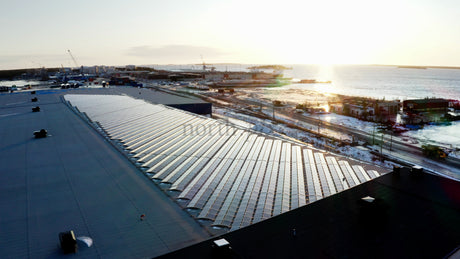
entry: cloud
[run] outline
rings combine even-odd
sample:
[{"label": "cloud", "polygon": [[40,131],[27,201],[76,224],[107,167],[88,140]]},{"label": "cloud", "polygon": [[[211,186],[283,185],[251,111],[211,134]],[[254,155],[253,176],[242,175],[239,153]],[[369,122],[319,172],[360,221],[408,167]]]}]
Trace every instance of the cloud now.
[{"label": "cloud", "polygon": [[130,48],[127,52],[127,55],[132,56],[151,59],[160,60],[179,61],[200,60],[202,54],[205,59],[214,59],[222,57],[227,54],[222,51],[215,48],[203,46],[183,45],[166,45],[158,47],[150,46],[138,46]]}]

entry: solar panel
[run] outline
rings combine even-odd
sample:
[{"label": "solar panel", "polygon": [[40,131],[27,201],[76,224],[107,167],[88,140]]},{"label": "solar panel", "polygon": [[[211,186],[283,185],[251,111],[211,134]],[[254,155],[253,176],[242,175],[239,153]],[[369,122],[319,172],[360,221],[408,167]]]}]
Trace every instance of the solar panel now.
[{"label": "solar panel", "polygon": [[182,137],[183,133],[178,127],[174,129],[166,129],[162,131],[157,133],[150,138],[145,140],[143,143],[138,143],[130,147],[131,151],[129,152],[137,154],[134,156],[140,158],[142,162],[142,157],[146,156],[150,153],[153,153],[154,150],[177,138]]},{"label": "solar panel", "polygon": [[167,182],[171,183],[177,180],[180,176],[187,169],[183,169],[184,167],[187,168],[189,167],[209,149],[212,145],[216,143],[216,142],[220,136],[216,135],[209,135],[196,142],[192,147],[182,153],[179,158],[174,161],[168,165],[164,168],[158,173],[163,173],[164,170],[167,174],[162,182]]},{"label": "solar panel", "polygon": [[[235,158],[228,170],[223,176],[222,180],[218,183],[217,190],[222,190],[219,192],[215,191],[207,201],[202,211],[199,216],[200,217],[214,220],[219,210],[212,210],[212,208],[219,208],[223,205],[224,200],[233,184],[236,184],[235,180],[243,165],[246,157],[253,144],[256,137],[255,135],[251,135],[244,144],[237,156]],[[247,172],[242,172],[243,174]]]},{"label": "solar panel", "polygon": [[156,123],[150,122],[146,124],[141,127],[133,129],[133,131],[121,134],[118,135],[123,139],[125,145],[135,147],[134,143],[144,143],[150,139],[154,139],[158,132],[166,132],[177,127],[181,128],[184,123],[190,123],[195,120],[189,118],[179,119],[175,120],[175,124],[167,121],[171,118],[167,116],[168,120],[163,121],[160,123]]},{"label": "solar panel", "polygon": [[[110,131],[110,136],[113,138],[120,138],[121,135],[127,132],[131,131],[136,128],[145,128],[150,126],[151,122],[152,121],[146,120],[139,120],[128,124],[127,123],[119,125],[118,127],[113,127],[109,129],[105,129],[109,131]],[[154,118],[156,119],[156,115]]]},{"label": "solar panel", "polygon": [[292,147],[292,155],[293,161],[296,161],[292,165],[293,172],[292,173],[293,175],[294,176],[294,168],[295,168],[296,179],[294,182],[294,178],[293,176],[293,178],[292,182],[296,187],[296,192],[292,194],[294,195],[294,199],[291,199],[291,208],[294,209],[298,207],[303,206],[307,204],[306,197],[307,194],[305,190],[305,180],[303,168],[302,157],[302,151],[300,147],[299,146],[296,146]]},{"label": "solar panel", "polygon": [[281,148],[282,144],[281,140],[274,140],[268,164],[267,171],[265,176],[256,210],[254,216],[253,222],[257,222],[263,219],[267,218],[267,216],[272,214],[274,200],[273,200],[276,187],[276,183],[279,167],[280,161]]},{"label": "solar panel", "polygon": [[352,187],[360,183],[359,182],[359,181],[348,162],[346,161],[340,160],[342,161],[339,161],[340,168],[342,169],[342,173],[343,172],[349,186]]},{"label": "solar panel", "polygon": [[192,165],[196,163],[199,158],[200,157],[192,156],[190,157],[189,157],[184,161],[173,169],[162,181],[162,183],[168,183],[172,184],[177,181],[177,179],[183,175]]},{"label": "solar panel", "polygon": [[[291,150],[291,158],[292,156],[291,163],[291,171],[292,175],[291,184],[291,192],[290,201],[291,209],[294,209],[299,207],[299,176],[298,169],[299,171],[297,160],[297,150],[298,146],[293,146]],[[304,184],[303,181],[302,184]]]},{"label": "solar panel", "polygon": [[[98,120],[105,121],[105,125],[109,127],[122,121],[126,119],[126,114],[131,110],[135,110],[136,106],[142,105],[144,107],[145,103],[139,102],[134,102],[128,101],[122,104],[116,105],[109,104],[98,107],[99,110],[89,109],[85,109],[90,113],[92,118]],[[109,119],[106,118],[111,118]]]},{"label": "solar panel", "polygon": [[171,187],[172,190],[184,190],[200,171],[206,165],[212,160],[214,153],[215,155],[228,140],[232,136],[223,135],[225,136],[220,136],[219,140],[202,155],[189,169],[175,181]]},{"label": "solar panel", "polygon": [[291,149],[291,145],[288,143],[283,143],[282,146],[279,171],[278,176],[276,188],[276,192],[274,203],[273,215],[277,215],[281,213],[289,210],[290,204],[290,191],[291,169],[290,161]]},{"label": "solar panel", "polygon": [[126,123],[122,124],[115,128],[115,127],[106,130],[110,131],[111,136],[115,138],[122,138],[129,142],[129,139],[124,136],[130,133],[134,133],[151,128],[155,125],[155,127],[161,126],[163,121],[163,123],[167,121],[166,118],[170,118],[170,115],[164,112],[158,114],[153,114],[140,120],[135,121],[130,123]]},{"label": "solar panel", "polygon": [[109,130],[114,127],[116,127],[124,123],[129,123],[148,115],[153,113],[148,111],[146,111],[150,105],[146,103],[141,103],[139,104],[134,104],[131,106],[123,107],[120,109],[114,109],[105,113],[92,116],[93,120],[99,120],[104,123],[105,127]]},{"label": "solar panel", "polygon": [[325,157],[324,153],[279,139],[271,139],[242,130],[211,119],[194,115],[159,105],[153,105],[124,96],[115,98],[81,97],[71,98],[91,120],[97,123],[100,130],[123,145],[126,152],[132,154],[131,159],[144,167],[148,167],[147,173],[162,182],[171,184],[170,190],[182,191],[177,198],[190,200],[186,207],[202,209],[197,217],[212,220],[211,226],[225,226],[232,229],[237,229],[306,204],[379,175],[373,170],[365,171],[362,166],[356,165],[351,166],[347,161],[337,161],[333,155]]},{"label": "solar panel", "polygon": [[326,159],[329,171],[331,174],[333,182],[337,192],[343,191],[344,189],[342,182],[343,176],[339,175],[338,171],[337,170],[338,165],[334,157],[330,156],[328,156],[324,159]]},{"label": "solar panel", "polygon": [[368,172],[371,177],[371,178],[375,178],[380,176],[380,175],[377,171],[373,170],[368,170]]},{"label": "solar panel", "polygon": [[279,159],[279,167],[276,178],[276,184],[271,188],[269,188],[269,192],[274,195],[273,208],[272,215],[277,215],[281,213],[282,193],[283,195],[284,186],[285,164],[285,159],[286,151],[285,149],[284,142],[281,147],[281,151],[280,153],[281,157]]},{"label": "solar panel", "polygon": [[321,153],[316,153],[315,156],[317,163],[317,167],[321,167],[323,173],[325,178],[326,182],[322,183],[323,189],[324,191],[324,187],[327,186],[328,188],[329,193],[326,195],[325,193],[325,196],[328,196],[336,193],[337,191],[333,181],[332,176],[326,161],[323,154]]},{"label": "solar panel", "polygon": [[365,171],[362,166],[357,165],[353,165],[352,167],[354,171],[361,183],[365,182],[369,180],[370,180],[370,178]]},{"label": "solar panel", "polygon": [[307,187],[309,195],[309,202],[315,201],[322,198],[323,196],[319,178],[313,154],[313,151],[309,149],[305,149],[303,150],[304,160],[304,167],[306,172],[307,182]]},{"label": "solar panel", "polygon": [[235,135],[236,141],[232,148],[226,153],[218,167],[214,170],[208,178],[197,194],[192,198],[190,202],[187,206],[195,208],[202,208],[209,198],[211,194],[217,186],[227,172],[228,168],[233,162],[236,156],[240,151],[248,136],[248,132],[242,132],[241,136],[240,134]]},{"label": "solar panel", "polygon": [[157,161],[155,157],[159,154],[171,153],[185,144],[198,138],[200,136],[185,136],[185,137],[179,132],[175,132],[174,135],[169,138],[161,143],[163,145],[151,151],[149,147],[149,152],[142,156],[138,159],[138,161],[145,162],[146,165],[151,165],[159,162]]},{"label": "solar panel", "polygon": [[236,134],[231,136],[226,145],[215,154],[208,163],[194,179],[190,183],[179,196],[179,198],[191,199],[195,199],[192,205],[188,204],[187,207],[193,207],[201,196],[196,197],[196,191],[192,188],[197,185],[200,189],[205,182],[210,179],[209,178],[214,171],[221,162],[223,158],[227,153],[236,141],[238,137]]},{"label": "solar panel", "polygon": [[349,188],[349,186],[347,182],[347,180],[338,163],[335,157],[330,156],[326,158],[329,164],[330,169],[332,167],[333,167],[337,174],[341,185],[342,187],[342,189],[339,188],[340,185],[337,182],[336,185],[339,191],[344,190]]},{"label": "solar panel", "polygon": [[[198,145],[202,145],[205,140],[209,137],[204,136],[188,136],[190,137],[185,137],[180,141],[176,143],[169,148],[163,151],[161,151],[169,156],[167,157],[178,157],[188,153],[190,151],[192,151],[193,147],[198,147]],[[168,159],[164,161],[164,159],[160,161],[156,160],[153,164],[155,164],[146,172],[159,172],[166,167],[171,167],[175,160]],[[146,162],[146,167],[150,163]]]},{"label": "solar panel", "polygon": [[[265,137],[257,137],[257,138],[249,154],[248,158],[245,162],[240,172],[221,209],[214,222],[215,225],[230,227],[236,214],[238,210],[240,201],[244,200],[243,196],[250,179],[255,172],[254,168],[257,161],[257,157],[263,153],[261,153],[262,145],[264,142]],[[247,190],[249,192],[253,190]]]},{"label": "solar panel", "polygon": [[264,143],[262,147],[262,151],[257,161],[255,166],[254,171],[248,183],[247,190],[244,195],[241,203],[234,220],[234,224],[232,225],[232,229],[241,227],[246,226],[250,224],[253,218],[255,211],[263,180],[267,169],[269,157],[271,153],[271,149],[273,144],[273,139],[265,139]]}]

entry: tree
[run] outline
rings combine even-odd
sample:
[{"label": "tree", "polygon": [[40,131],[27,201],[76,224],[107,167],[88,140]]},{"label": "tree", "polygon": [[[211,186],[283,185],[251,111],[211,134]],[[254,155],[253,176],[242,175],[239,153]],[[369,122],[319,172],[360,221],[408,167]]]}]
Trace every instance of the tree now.
[{"label": "tree", "polygon": [[343,107],[343,114],[347,116],[351,115],[350,114],[350,109],[349,104],[344,104]]}]

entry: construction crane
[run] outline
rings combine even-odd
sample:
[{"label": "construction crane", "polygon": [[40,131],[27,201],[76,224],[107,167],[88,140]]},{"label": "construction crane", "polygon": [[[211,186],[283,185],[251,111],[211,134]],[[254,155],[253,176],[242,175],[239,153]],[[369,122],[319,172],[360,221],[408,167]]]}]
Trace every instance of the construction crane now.
[{"label": "construction crane", "polygon": [[201,55],[200,54],[202,63],[203,71],[206,71],[206,65],[203,58],[203,55]]},{"label": "construction crane", "polygon": [[80,67],[77,62],[76,60],[69,49],[67,51],[72,59],[76,67],[79,68]]},{"label": "construction crane", "polygon": [[203,58],[203,55],[199,55],[201,56],[202,64],[203,71],[206,71],[207,67],[208,69],[209,67],[212,72],[215,71],[215,67],[214,66],[208,67],[205,62]]}]

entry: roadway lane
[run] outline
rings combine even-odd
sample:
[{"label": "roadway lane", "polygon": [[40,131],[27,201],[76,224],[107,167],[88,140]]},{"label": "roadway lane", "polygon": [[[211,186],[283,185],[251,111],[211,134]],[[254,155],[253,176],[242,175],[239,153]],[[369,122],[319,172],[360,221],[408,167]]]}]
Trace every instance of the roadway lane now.
[{"label": "roadway lane", "polygon": [[[408,162],[410,164],[418,165],[431,170],[431,171],[440,173],[460,180],[460,161],[457,159],[448,157],[447,159],[441,160],[434,160],[426,157],[423,153],[419,145],[409,143],[402,141],[400,137],[396,136],[391,136],[390,132],[384,134],[382,139],[382,133],[375,133],[375,142],[379,143],[383,142],[382,153],[389,158],[395,158],[404,162]],[[307,116],[303,114],[297,114],[291,112],[284,115],[290,116],[294,119],[307,122],[311,124],[316,124],[320,123],[321,127],[333,131],[337,131],[352,136],[356,139],[369,143],[373,143],[373,134],[360,130],[319,120],[313,117]]]},{"label": "roadway lane", "polygon": [[[376,144],[383,141],[384,145],[381,149],[384,156],[388,159],[393,159],[403,164],[416,165],[422,166],[430,171],[435,172],[455,178],[460,180],[460,161],[451,157],[444,160],[436,160],[430,159],[423,155],[422,151],[419,145],[406,142],[396,135],[392,136],[385,132],[382,140],[382,133],[375,132],[374,137],[372,133],[353,128],[345,127],[347,126],[332,123],[301,113],[295,113],[293,107],[284,106],[275,108],[275,118],[278,120],[286,120],[299,123],[305,128],[340,140],[357,140],[369,143],[372,143],[374,138]],[[213,97],[235,105],[243,106],[244,107],[250,105],[255,106],[264,107],[262,111],[268,119],[274,110],[272,106],[267,107],[267,103],[262,102],[257,102],[253,100],[241,100],[234,96],[222,96],[213,96]],[[238,109],[248,115],[249,111]],[[380,154],[380,149],[376,151]],[[253,111],[253,115],[257,115]]]}]

